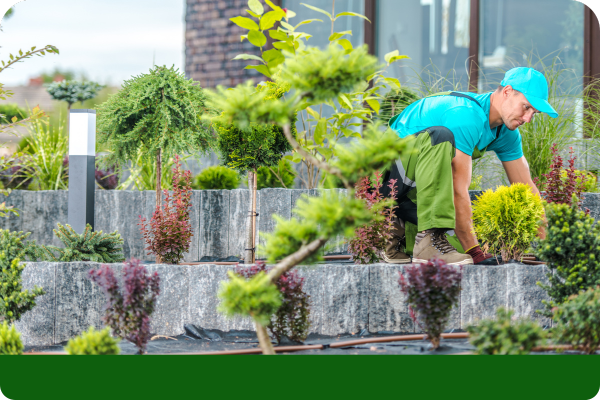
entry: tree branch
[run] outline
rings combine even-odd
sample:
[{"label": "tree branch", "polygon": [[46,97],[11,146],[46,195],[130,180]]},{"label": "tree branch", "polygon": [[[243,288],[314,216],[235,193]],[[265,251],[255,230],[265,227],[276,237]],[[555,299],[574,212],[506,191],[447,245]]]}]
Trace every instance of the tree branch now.
[{"label": "tree branch", "polygon": [[327,163],[319,160],[315,157],[302,148],[292,135],[291,132],[290,125],[286,123],[283,127],[284,133],[287,139],[295,150],[302,156],[306,159],[310,161],[316,167],[338,177],[343,183],[345,187],[349,190],[353,189],[346,178],[345,178],[340,170],[336,168],[331,166]]},{"label": "tree branch", "polygon": [[58,50],[55,46],[47,45],[46,47],[36,50],[30,50],[19,56],[15,57],[11,55],[12,59],[7,63],[2,62],[3,66],[0,68],[0,72],[8,68],[12,65],[22,60],[30,57],[37,53],[44,53],[46,52],[59,54]]},{"label": "tree branch", "polygon": [[280,176],[276,173],[275,172],[271,167],[267,166],[267,167],[278,179],[282,185],[283,187],[287,189],[287,187]]},{"label": "tree branch", "polygon": [[274,350],[269,336],[266,327],[262,325],[255,321],[255,325],[259,343],[264,355],[276,355]]},{"label": "tree branch", "polygon": [[317,252],[329,239],[320,238],[315,240],[307,245],[302,247],[294,253],[288,256],[281,261],[270,271],[268,275],[274,285],[281,275],[290,270],[303,261]]}]

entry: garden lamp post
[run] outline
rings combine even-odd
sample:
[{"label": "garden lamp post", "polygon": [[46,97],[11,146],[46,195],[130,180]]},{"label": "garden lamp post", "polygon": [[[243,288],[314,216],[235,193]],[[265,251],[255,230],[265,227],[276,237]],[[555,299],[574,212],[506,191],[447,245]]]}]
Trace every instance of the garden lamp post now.
[{"label": "garden lamp post", "polygon": [[68,205],[68,224],[78,233],[83,233],[87,223],[94,227],[95,178],[95,147],[96,125],[96,111],[88,109],[71,109],[69,113],[69,182]]}]

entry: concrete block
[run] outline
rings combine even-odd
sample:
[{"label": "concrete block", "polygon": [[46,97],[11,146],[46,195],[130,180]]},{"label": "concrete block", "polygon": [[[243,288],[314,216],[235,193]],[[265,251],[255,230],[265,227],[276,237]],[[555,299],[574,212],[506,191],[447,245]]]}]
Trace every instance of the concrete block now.
[{"label": "concrete block", "polygon": [[111,228],[109,233],[117,230],[124,241],[123,250],[126,259],[134,257],[139,259],[143,257],[145,244],[138,225],[139,221],[139,217],[144,211],[144,197],[143,192],[137,191],[111,191],[114,198],[114,213],[112,216],[114,222],[111,223]]},{"label": "concrete block", "polygon": [[583,194],[584,198],[582,204],[582,209],[588,208],[590,211],[590,216],[597,220],[600,218],[600,193],[587,193]]},{"label": "concrete block", "polygon": [[21,337],[25,346],[42,346],[54,344],[55,314],[55,269],[58,263],[39,262],[41,263],[25,263],[26,266],[22,273],[23,285],[23,289],[33,290],[35,286],[41,287],[45,290],[45,294],[36,298],[36,305],[34,308],[22,315],[21,320],[15,323],[16,329],[21,333]]},{"label": "concrete block", "polygon": [[542,325],[550,326],[551,319],[540,315],[535,311],[545,309],[545,305],[542,304],[542,300],[551,300],[547,294],[536,282],[540,281],[548,286],[549,282],[546,276],[549,270],[546,265],[535,265],[507,264],[505,266],[507,273],[507,296],[506,307],[515,311],[515,317],[521,317],[530,318],[537,321]]},{"label": "concrete block", "polygon": [[[156,191],[142,191],[143,204],[143,208],[142,217],[146,219],[146,223],[150,221],[155,211],[156,207]],[[144,250],[142,255],[140,259],[146,261],[155,261],[156,257],[148,254],[148,250]],[[143,242],[144,249],[147,246],[145,242]]]},{"label": "concrete block", "polygon": [[371,333],[384,332],[415,333],[415,327],[409,312],[407,300],[407,296],[401,292],[399,282],[399,273],[404,273],[405,265],[381,264],[375,264],[367,266],[362,266],[369,269],[369,310],[368,314],[369,322],[368,326]]},{"label": "concrete block", "polygon": [[321,333],[325,335],[336,335],[346,333],[358,333],[363,329],[368,328],[369,294],[369,266],[328,264],[323,267],[325,271],[323,276],[324,286],[323,327]]},{"label": "concrete block", "polygon": [[44,226],[44,234],[45,240],[44,244],[51,244],[60,247],[64,247],[64,244],[54,235],[53,231],[57,226],[58,222],[64,225],[68,223],[68,191],[62,190],[58,190],[54,191],[41,191],[42,202],[44,203],[44,214],[46,223]]},{"label": "concrete block", "polygon": [[[348,248],[346,241],[347,239],[342,235],[337,235],[329,240],[327,244],[324,247],[324,251],[325,255],[335,253],[346,253]],[[328,189],[325,191],[332,191],[336,192],[341,196],[348,196],[348,192],[347,189]]]},{"label": "concrete block", "polygon": [[46,196],[43,195],[49,193],[45,191],[22,191],[22,204],[23,208],[21,209],[22,223],[22,230],[26,232],[33,232],[29,237],[30,240],[36,240],[38,244],[44,245],[48,245],[52,243],[53,234],[52,230],[55,226],[52,225],[52,221],[46,218],[44,201]]},{"label": "concrete block", "polygon": [[268,188],[260,190],[260,218],[258,226],[259,235],[258,246],[259,244],[259,249],[257,253],[257,258],[262,258],[266,255],[260,252],[260,246],[264,246],[266,243],[266,239],[265,234],[273,232],[276,226],[276,222],[272,215],[277,215],[282,218],[289,220],[291,216],[291,206],[292,202],[291,197],[291,190],[280,188]]},{"label": "concrete block", "polygon": [[0,219],[0,225],[3,229],[7,229],[11,231],[22,231],[23,215],[23,191],[19,190],[13,190],[8,197],[4,198],[4,202],[6,203],[6,206],[11,206],[18,210],[20,214],[19,216],[14,215],[10,213],[5,217]]},{"label": "concrete block", "polygon": [[203,190],[201,193],[201,201],[199,247],[199,257],[207,256],[222,257],[227,257],[229,252],[228,244],[229,236],[229,190]]},{"label": "concrete block", "polygon": [[[104,313],[105,298],[99,286],[87,279],[87,270],[100,268],[101,263],[73,262],[71,263],[56,263],[56,314],[54,344],[62,343],[80,334],[91,326],[99,330],[102,326],[101,318]],[[111,264],[117,277],[122,276],[122,264]]]},{"label": "concrete block", "polygon": [[189,251],[184,255],[184,261],[188,262],[192,262],[200,260],[199,253],[200,220],[201,200],[202,200],[200,191],[194,190],[191,197],[192,205],[190,212],[190,222],[192,230],[193,235],[191,240],[190,247]]},{"label": "concrete block", "polygon": [[153,313],[151,317],[151,333],[161,335],[174,336],[185,333],[184,325],[189,319],[189,266],[169,265],[159,264],[161,265],[147,265],[146,268],[149,274],[157,272],[160,278],[160,293]]},{"label": "concrete block", "polygon": [[463,273],[461,297],[461,328],[464,329],[470,325],[477,324],[478,320],[494,317],[497,308],[501,306],[506,306],[507,286],[507,269],[505,265],[497,266],[487,266],[467,265],[463,267]]},{"label": "concrete block", "polygon": [[228,280],[227,271],[234,269],[230,266],[222,265],[200,265],[198,266],[192,266],[189,270],[189,302],[190,316],[189,323],[205,329],[218,329],[223,331],[236,330],[254,330],[254,326],[251,318],[229,318],[217,310],[220,303],[218,295],[221,286],[221,282]]},{"label": "concrete block", "polygon": [[[245,255],[248,223],[250,223],[249,212],[251,208],[251,192],[246,189],[236,189],[229,191],[229,207],[228,230],[228,256],[235,256],[244,259]],[[259,212],[260,200],[260,190],[257,194],[257,212]],[[256,225],[256,235],[258,238],[258,222]]]},{"label": "concrete block", "polygon": [[324,278],[326,271],[325,265],[316,265],[314,266],[300,266],[295,268],[295,269],[300,277],[304,278],[303,287],[303,291],[310,296],[309,301],[310,313],[309,320],[310,322],[309,333],[321,333],[323,329],[324,313],[323,315],[325,297]]}]

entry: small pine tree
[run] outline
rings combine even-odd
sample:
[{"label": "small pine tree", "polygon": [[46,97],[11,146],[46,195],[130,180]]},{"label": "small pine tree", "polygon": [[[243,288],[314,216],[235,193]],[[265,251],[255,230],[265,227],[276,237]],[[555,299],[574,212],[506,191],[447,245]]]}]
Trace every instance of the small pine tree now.
[{"label": "small pine tree", "polygon": [[86,82],[63,80],[58,82],[53,82],[46,85],[47,91],[54,100],[67,102],[69,111],[73,103],[80,101],[82,104],[86,100],[94,98],[103,86],[95,82],[90,81]]},{"label": "small pine tree", "polygon": [[9,326],[5,320],[0,326],[0,355],[21,355],[23,351],[23,345],[20,337],[20,333],[15,329],[14,325]]},{"label": "small pine tree", "polygon": [[110,334],[110,328],[106,327],[104,330],[96,331],[94,327],[90,327],[88,331],[84,332],[78,337],[70,339],[64,349],[70,355],[117,355],[120,353],[120,349],[118,345],[119,339],[112,338]]},{"label": "small pine tree", "polygon": [[119,233],[115,231],[109,234],[104,234],[102,230],[94,232],[91,226],[88,223],[83,234],[79,234],[68,224],[64,226],[58,223],[58,228],[52,231],[65,246],[65,248],[61,248],[54,246],[41,246],[40,257],[46,261],[61,261],[65,262],[84,261],[111,263],[121,262],[125,260],[122,247],[124,242]]}]

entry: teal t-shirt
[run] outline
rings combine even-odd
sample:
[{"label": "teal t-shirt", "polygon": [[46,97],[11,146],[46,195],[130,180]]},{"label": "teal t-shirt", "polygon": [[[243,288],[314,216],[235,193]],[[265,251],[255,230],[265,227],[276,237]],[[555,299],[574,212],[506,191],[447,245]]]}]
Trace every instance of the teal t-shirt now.
[{"label": "teal t-shirt", "polygon": [[401,137],[409,136],[430,127],[443,126],[449,129],[454,135],[456,148],[469,156],[486,151],[494,151],[501,161],[511,161],[523,157],[521,137],[518,128],[512,131],[502,125],[497,139],[496,136],[497,128],[490,129],[489,120],[491,92],[482,94],[478,94],[463,92],[478,101],[481,106],[467,98],[446,95],[426,97],[410,105],[394,120],[390,126]]}]

